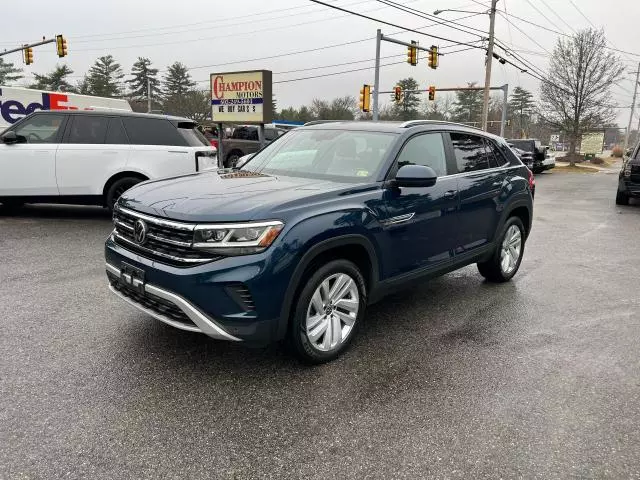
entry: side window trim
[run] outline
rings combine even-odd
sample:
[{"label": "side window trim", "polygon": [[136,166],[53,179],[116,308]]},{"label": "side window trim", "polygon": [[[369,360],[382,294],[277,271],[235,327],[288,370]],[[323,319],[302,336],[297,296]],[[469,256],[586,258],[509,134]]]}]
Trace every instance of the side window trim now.
[{"label": "side window trim", "polygon": [[503,152],[501,146],[491,139],[485,137],[485,142],[491,147],[498,163],[498,168],[504,168],[508,167],[511,163],[510,159],[507,158]]},{"label": "side window trim", "polygon": [[389,168],[385,177],[385,181],[392,180],[394,179],[398,169],[397,167],[399,159],[406,145],[412,140],[421,135],[434,134],[440,134],[443,144],[447,173],[438,177],[439,178],[444,178],[453,175],[450,162],[448,148],[448,134],[446,131],[434,130],[426,130],[424,131],[417,132],[406,139],[402,144]]}]

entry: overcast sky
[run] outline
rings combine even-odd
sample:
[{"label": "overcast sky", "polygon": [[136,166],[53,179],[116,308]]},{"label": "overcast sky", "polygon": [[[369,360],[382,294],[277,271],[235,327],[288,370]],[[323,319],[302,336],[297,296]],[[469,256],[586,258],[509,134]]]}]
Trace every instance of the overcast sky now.
[{"label": "overcast sky", "polygon": [[[149,57],[157,68],[163,69],[178,59],[192,69],[192,77],[205,89],[209,73],[251,69],[273,70],[274,82],[367,67],[364,71],[273,85],[279,108],[307,104],[315,97],[330,99],[337,96],[357,95],[363,83],[373,83],[373,63],[376,28],[382,28],[383,34],[393,34],[399,29],[356,17],[304,0],[247,0],[239,1],[197,0],[178,2],[139,0],[109,0],[105,1],[69,0],[62,2],[33,0],[28,4],[9,3],[4,9],[0,48],[9,48],[62,33],[68,38],[69,56],[64,59],[74,71],[74,81],[79,79],[99,55],[112,54],[127,73],[138,56]],[[612,46],[640,54],[640,31],[637,26],[640,15],[640,2],[636,0],[572,0],[587,18],[583,17],[569,0],[500,0],[497,8],[507,12],[511,25],[499,14],[496,23],[496,38],[513,48],[531,64],[545,72],[548,61],[548,51],[552,51],[557,35],[517,19],[512,15],[564,32],[589,26],[589,21],[604,29]],[[478,49],[442,56],[438,70],[430,70],[424,61],[414,68],[406,63],[384,67],[381,71],[381,88],[389,91],[399,78],[415,77],[423,88],[463,86],[467,82],[484,82],[484,54]],[[374,0],[326,0],[331,3],[413,29],[429,25],[433,21],[399,11]],[[403,5],[431,14],[437,9],[457,9],[478,12],[486,10],[482,2],[471,0],[400,0]],[[518,85],[537,93],[538,81],[512,67],[494,62],[492,85],[510,84],[510,89]],[[45,45],[34,50],[35,63],[24,71],[46,73],[59,62],[53,45]],[[465,42],[478,42],[479,37],[439,25],[420,29],[427,33]],[[633,80],[629,72],[613,93],[619,105],[630,106]],[[406,58],[405,47],[383,42],[382,63],[403,62]],[[417,40],[422,46],[450,44],[413,33],[402,33],[393,37],[406,41]],[[488,31],[489,15],[478,15],[459,21],[476,29]],[[346,42],[357,42],[344,46],[262,60],[243,61],[333,45]],[[633,71],[640,56],[623,55],[628,72]],[[450,20],[470,15],[459,12],[444,12],[438,17]],[[620,110],[618,121],[626,127],[629,108]],[[12,54],[4,59],[21,64],[21,54]],[[333,65],[346,65],[285,73],[280,72]],[[445,53],[462,47],[442,48]]]}]

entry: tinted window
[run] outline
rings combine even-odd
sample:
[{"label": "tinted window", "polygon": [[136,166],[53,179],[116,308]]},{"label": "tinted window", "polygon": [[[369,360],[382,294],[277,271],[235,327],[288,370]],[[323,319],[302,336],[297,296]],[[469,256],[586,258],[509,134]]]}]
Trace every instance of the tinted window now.
[{"label": "tinted window", "polygon": [[488,145],[492,149],[495,156],[497,160],[499,167],[508,166],[511,162],[513,153],[507,145],[503,143],[498,142],[498,143],[492,142],[494,141],[487,140]]},{"label": "tinted window", "polygon": [[177,128],[170,122],[164,119],[124,117],[123,122],[131,144],[138,145],[155,145],[178,146],[187,146],[187,142],[178,132]]},{"label": "tinted window", "polygon": [[446,157],[441,133],[419,135],[411,138],[404,146],[398,158],[398,168],[407,165],[417,164],[431,167],[439,177],[447,174],[446,163]]},{"label": "tinted window", "polygon": [[490,168],[488,156],[486,152],[483,140],[481,137],[466,134],[456,133],[451,133],[450,135],[453,146],[459,173],[468,172],[481,170]]},{"label": "tinted window", "polygon": [[510,162],[505,158],[505,157],[498,147],[490,140],[485,138],[485,143],[487,151],[489,157],[490,167],[495,168],[504,166]]},{"label": "tinted window", "polygon": [[48,115],[36,115],[20,123],[14,130],[16,134],[25,138],[28,143],[56,143],[58,132],[65,119],[65,115],[46,114]]},{"label": "tinted window", "polygon": [[121,122],[120,118],[111,118],[110,120],[106,138],[105,143],[108,144],[128,144],[129,142]]},{"label": "tinted window", "polygon": [[107,117],[102,117],[85,115],[75,115],[71,117],[71,126],[67,142],[73,144],[104,144],[109,121]]}]

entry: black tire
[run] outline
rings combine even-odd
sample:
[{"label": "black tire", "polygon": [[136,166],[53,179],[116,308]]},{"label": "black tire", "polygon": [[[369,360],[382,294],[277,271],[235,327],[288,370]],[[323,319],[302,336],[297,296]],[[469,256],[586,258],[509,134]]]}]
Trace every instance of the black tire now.
[{"label": "black tire", "polygon": [[15,200],[8,199],[4,199],[6,200],[1,201],[2,206],[2,210],[6,211],[7,212],[12,212],[16,211],[20,209],[24,206],[24,202]]},{"label": "black tire", "polygon": [[107,191],[105,198],[105,204],[109,211],[113,211],[114,206],[119,197],[126,191],[135,185],[143,181],[143,179],[135,177],[126,177],[117,180],[111,185]]},{"label": "black tire", "polygon": [[241,152],[236,151],[232,151],[227,157],[226,162],[226,167],[229,168],[233,168],[241,157],[244,156]]},{"label": "black tire", "polygon": [[[522,222],[519,217],[514,216],[507,219],[497,238],[497,243],[494,252],[489,260],[476,264],[481,275],[489,281],[498,283],[507,282],[517,273],[523,257],[526,240],[526,233]],[[512,226],[518,227],[520,234],[521,244],[518,258],[513,269],[506,272],[502,266],[502,258],[501,254],[505,237]]]},{"label": "black tire", "polygon": [[616,196],[616,204],[619,205],[628,205],[629,203],[629,197],[626,193],[619,190],[618,189]]},{"label": "black tire", "polygon": [[[313,273],[306,279],[304,287],[296,299],[294,297],[293,314],[289,327],[288,336],[288,344],[297,357],[306,363],[319,364],[334,360],[348,348],[356,334],[363,320],[367,302],[365,281],[358,267],[348,260],[338,259],[329,262],[317,268],[309,269]],[[358,294],[358,308],[353,325],[345,338],[338,342],[335,348],[328,351],[320,351],[307,336],[307,313],[311,310],[312,297],[323,282],[337,274],[346,274],[354,281]]]}]

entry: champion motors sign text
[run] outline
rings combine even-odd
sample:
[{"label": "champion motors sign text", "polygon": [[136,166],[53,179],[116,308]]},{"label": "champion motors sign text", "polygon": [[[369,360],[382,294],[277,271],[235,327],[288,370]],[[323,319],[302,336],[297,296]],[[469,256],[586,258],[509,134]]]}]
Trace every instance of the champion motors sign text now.
[{"label": "champion motors sign text", "polygon": [[[212,118],[214,122],[246,123],[264,123],[270,121],[271,99],[266,96],[267,90],[271,91],[270,79],[270,72],[262,71],[252,71],[248,72],[236,72],[211,74],[211,94]],[[267,109],[269,112],[265,112],[265,97],[268,103]],[[266,72],[269,78],[264,79]],[[269,118],[265,118],[265,113],[267,113]],[[269,86],[265,88],[268,80]]]}]

